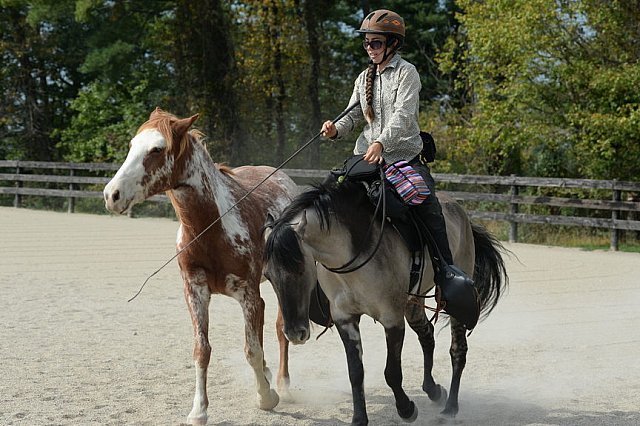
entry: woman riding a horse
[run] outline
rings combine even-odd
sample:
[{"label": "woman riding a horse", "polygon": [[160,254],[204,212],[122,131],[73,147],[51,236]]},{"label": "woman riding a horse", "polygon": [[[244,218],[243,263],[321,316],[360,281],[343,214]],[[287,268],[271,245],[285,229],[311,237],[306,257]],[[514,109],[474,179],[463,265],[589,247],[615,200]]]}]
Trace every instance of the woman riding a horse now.
[{"label": "woman riding a horse", "polygon": [[[364,35],[363,45],[370,59],[368,67],[357,77],[349,104],[360,103],[361,108],[353,109],[337,122],[327,121],[322,126],[323,135],[333,140],[343,138],[364,122],[364,128],[355,142],[354,154],[363,156],[364,160],[371,164],[391,164],[404,160],[422,176],[428,188],[428,195],[422,203],[412,208],[433,239],[441,262],[447,265],[454,265],[441,206],[435,194],[435,182],[426,163],[422,161],[420,154],[423,148],[418,120],[419,112],[419,93],[421,89],[420,77],[415,67],[397,54],[404,41],[405,27],[403,18],[395,12],[382,9],[373,12],[366,16],[358,32]],[[477,313],[476,296],[470,280],[460,268],[446,268],[450,278],[445,280],[446,274],[439,274],[442,296],[453,300],[444,300],[450,314],[462,316],[473,311],[472,317]],[[477,317],[463,320],[468,328],[472,328],[477,321]]]}]

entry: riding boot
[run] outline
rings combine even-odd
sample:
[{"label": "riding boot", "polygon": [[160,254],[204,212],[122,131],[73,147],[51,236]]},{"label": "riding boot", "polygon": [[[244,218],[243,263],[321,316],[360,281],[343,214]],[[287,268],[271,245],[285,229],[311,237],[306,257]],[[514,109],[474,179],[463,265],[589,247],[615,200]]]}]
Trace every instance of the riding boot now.
[{"label": "riding boot", "polygon": [[417,209],[421,220],[425,225],[433,240],[441,257],[435,277],[436,284],[440,287],[441,298],[444,302],[444,311],[454,317],[469,330],[473,329],[477,323],[480,316],[479,297],[473,281],[464,271],[454,265],[447,237],[446,226],[439,202],[433,194],[422,204]]},{"label": "riding boot", "polygon": [[421,204],[415,207],[422,223],[430,234],[441,257],[435,278],[436,284],[440,287],[442,299],[445,303],[444,310],[459,321],[469,330],[473,329],[477,323],[480,315],[479,297],[473,281],[466,273],[453,264],[453,259],[448,240],[446,226],[440,203],[435,195],[433,179],[427,166],[421,163],[412,165],[422,175],[431,191],[431,195]]},{"label": "riding boot", "polygon": [[440,260],[448,265],[453,265],[453,257],[450,248],[447,235],[446,226],[440,203],[433,193],[421,204],[417,208],[420,217],[423,223],[432,237],[442,258]]}]

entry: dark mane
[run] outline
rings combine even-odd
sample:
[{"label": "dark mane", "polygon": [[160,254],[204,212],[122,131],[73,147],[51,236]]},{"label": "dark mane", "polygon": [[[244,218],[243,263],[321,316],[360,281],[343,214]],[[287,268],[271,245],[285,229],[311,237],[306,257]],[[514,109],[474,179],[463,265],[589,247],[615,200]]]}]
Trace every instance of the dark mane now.
[{"label": "dark mane", "polygon": [[346,181],[338,185],[333,182],[315,184],[297,196],[283,212],[277,222],[291,222],[301,211],[312,207],[320,219],[321,227],[328,229],[331,225],[330,215],[334,213],[336,219],[351,228],[349,225],[355,217],[360,222],[365,221],[371,213],[372,209],[366,195],[365,187],[359,183]]},{"label": "dark mane", "polygon": [[304,260],[297,235],[291,226],[293,221],[300,212],[312,207],[320,220],[321,229],[330,229],[332,218],[339,221],[350,231],[352,244],[362,244],[362,241],[368,241],[367,231],[373,212],[373,207],[368,201],[365,188],[362,184],[345,181],[337,186],[334,182],[328,183],[315,184],[297,196],[272,225],[272,231],[266,243],[265,256],[267,262],[272,255],[276,262],[288,271],[294,273],[300,271],[304,264]]}]

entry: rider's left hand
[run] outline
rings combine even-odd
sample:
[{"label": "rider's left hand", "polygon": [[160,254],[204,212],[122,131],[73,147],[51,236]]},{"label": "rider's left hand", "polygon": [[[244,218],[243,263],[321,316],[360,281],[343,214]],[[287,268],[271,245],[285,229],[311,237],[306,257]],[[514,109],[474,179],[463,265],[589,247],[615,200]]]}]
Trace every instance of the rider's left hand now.
[{"label": "rider's left hand", "polygon": [[371,164],[381,164],[383,161],[382,153],[383,151],[383,146],[380,142],[376,141],[370,145],[367,151],[364,156],[364,160]]}]

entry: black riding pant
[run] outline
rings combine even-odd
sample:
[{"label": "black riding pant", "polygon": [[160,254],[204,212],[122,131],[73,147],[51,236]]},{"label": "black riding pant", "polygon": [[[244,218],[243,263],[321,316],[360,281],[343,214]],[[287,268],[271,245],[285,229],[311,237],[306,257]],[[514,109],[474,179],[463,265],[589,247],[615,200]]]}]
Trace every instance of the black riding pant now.
[{"label": "black riding pant", "polygon": [[447,235],[446,226],[441,206],[435,194],[435,182],[431,174],[428,166],[424,164],[417,157],[412,160],[409,163],[424,179],[431,193],[423,203],[412,208],[418,212],[419,216],[431,234],[440,251],[444,261],[449,265],[453,265],[453,257],[449,245]]}]

